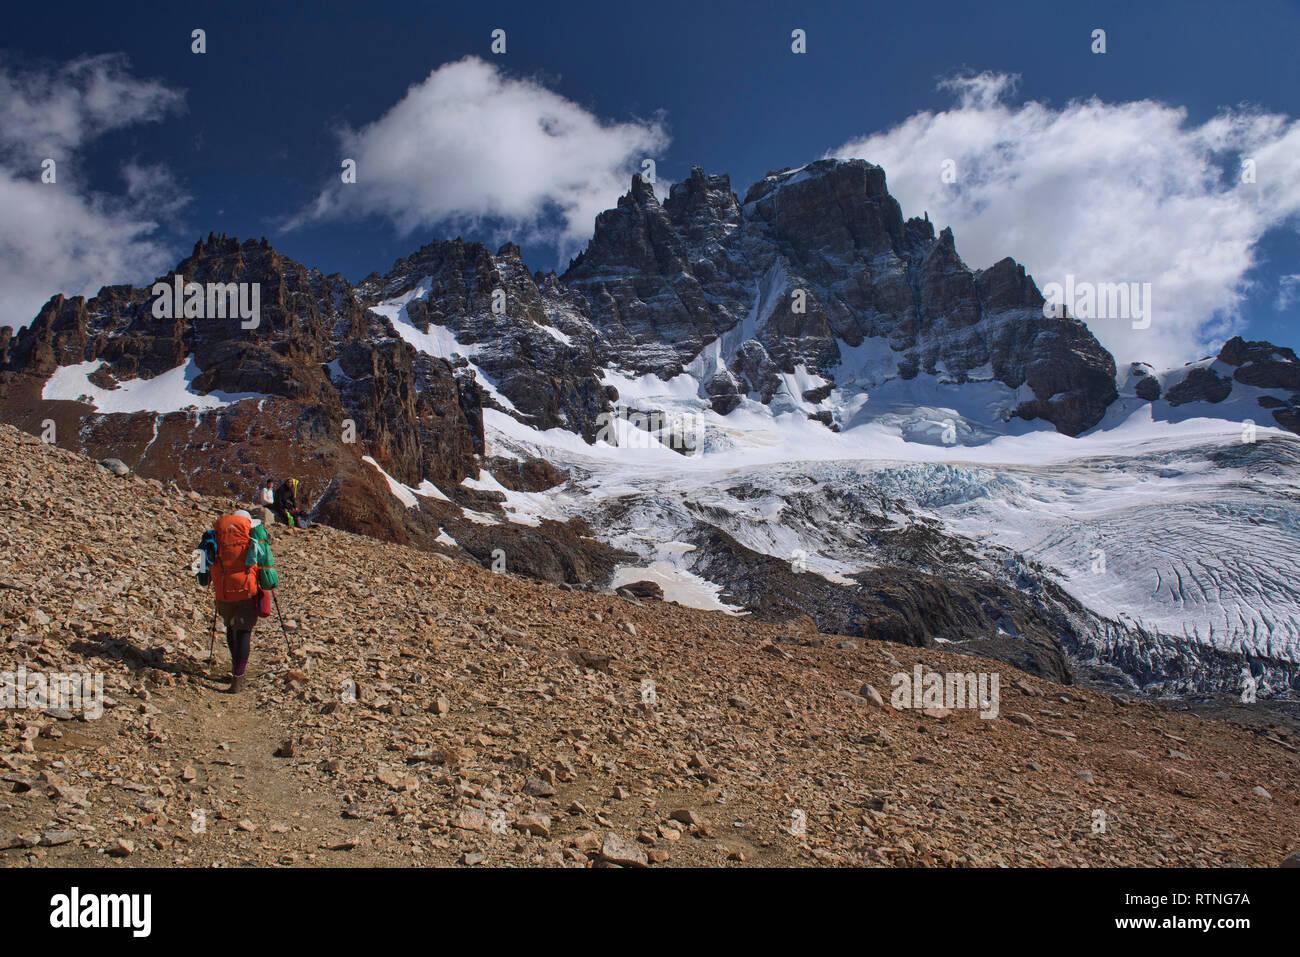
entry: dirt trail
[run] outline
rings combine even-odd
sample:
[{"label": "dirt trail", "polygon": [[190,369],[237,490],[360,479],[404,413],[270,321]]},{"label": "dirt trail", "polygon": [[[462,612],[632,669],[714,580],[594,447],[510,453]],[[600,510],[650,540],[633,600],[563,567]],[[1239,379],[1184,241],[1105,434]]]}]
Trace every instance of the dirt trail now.
[{"label": "dirt trail", "polygon": [[[228,661],[222,648],[212,678],[160,687],[150,695],[149,704],[168,716],[167,744],[150,749],[158,768],[177,782],[166,796],[183,795],[183,804],[164,822],[146,813],[133,822],[146,839],[135,853],[141,862],[164,863],[149,842],[172,846],[165,863],[200,866],[325,864],[345,850],[349,866],[392,864],[391,857],[370,847],[364,822],[342,817],[334,794],[302,784],[290,760],[276,754],[282,743],[293,736],[289,721],[258,706],[256,694],[228,694]],[[58,739],[37,739],[37,759],[28,770],[59,773],[57,761],[69,761],[76,752],[112,751],[124,731],[120,722],[107,718],[78,724]],[[73,842],[30,852],[42,864],[93,866],[119,863],[96,847]],[[26,824],[38,832],[45,818],[39,814],[0,819],[4,827],[21,832]],[[120,797],[131,799],[141,792],[119,784]],[[261,673],[254,680],[273,681],[273,673]]]},{"label": "dirt trail", "polygon": [[[191,843],[193,864],[204,864],[243,854],[242,864],[264,864],[269,856],[280,864],[306,864],[339,852],[326,849],[345,844],[357,845],[348,858],[349,865],[386,863],[368,847],[362,823],[341,817],[335,795],[303,785],[287,759],[276,754],[281,744],[293,735],[284,719],[255,709],[255,696],[226,694],[224,679],[199,690],[187,687],[165,703],[173,708],[178,758],[193,754],[190,764],[196,771],[196,782],[211,790],[212,798],[201,810],[206,829],[227,830],[227,841],[214,849],[210,842],[196,839]],[[240,821],[250,821],[257,830],[248,833],[240,828]],[[199,824],[192,816],[191,831]]]}]

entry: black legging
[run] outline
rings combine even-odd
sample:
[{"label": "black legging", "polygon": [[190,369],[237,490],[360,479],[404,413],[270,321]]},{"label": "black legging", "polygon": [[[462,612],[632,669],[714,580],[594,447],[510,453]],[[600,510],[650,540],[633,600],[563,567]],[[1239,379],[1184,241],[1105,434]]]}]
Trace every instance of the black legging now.
[{"label": "black legging", "polygon": [[232,675],[241,676],[245,673],[246,666],[251,654],[251,630],[235,630],[227,625],[226,632],[226,641],[232,660]]}]

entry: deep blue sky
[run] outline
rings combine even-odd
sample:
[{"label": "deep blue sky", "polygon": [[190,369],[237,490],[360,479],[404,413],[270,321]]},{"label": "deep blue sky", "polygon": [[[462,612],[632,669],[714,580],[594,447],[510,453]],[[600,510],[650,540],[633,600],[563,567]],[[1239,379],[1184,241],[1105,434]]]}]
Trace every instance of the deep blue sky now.
[{"label": "deep blue sky", "polygon": [[[516,75],[531,76],[607,120],[646,118],[663,109],[673,144],[659,159],[659,174],[677,181],[695,164],[730,175],[738,194],[769,169],[803,164],[851,138],[893,125],[914,112],[948,106],[935,81],[962,68],[1020,73],[1022,96],[1055,104],[1096,94],[1108,102],[1151,97],[1186,107],[1193,123],[1245,101],[1293,117],[1300,115],[1300,2],[1213,3],[763,3],[500,3],[376,2],[282,4],[56,3],[9,5],[0,50],[12,63],[55,64],[87,53],[126,52],[136,75],[159,78],[186,91],[186,113],[102,138],[86,158],[106,189],[124,155],[169,165],[194,198],[176,235],[179,249],[211,230],[247,237],[265,235],[287,256],[358,280],[440,233],[401,237],[387,222],[329,223],[279,235],[272,224],[305,204],[338,169],[337,125],[361,126],[379,117],[434,68],[472,52],[489,58],[489,31],[498,26],[510,31],[505,65]],[[1269,293],[1250,302],[1250,335],[1295,345],[1299,306],[1278,313]],[[1263,245],[1270,271],[1300,272],[1300,238],[1280,230]],[[1095,25],[1107,28],[1110,50],[1105,58],[1090,55],[1086,36]],[[554,249],[524,245],[525,261],[543,269],[556,265]],[[810,56],[790,56],[789,33],[796,25],[809,31]],[[208,55],[192,56],[188,36],[196,25],[208,31]]]}]

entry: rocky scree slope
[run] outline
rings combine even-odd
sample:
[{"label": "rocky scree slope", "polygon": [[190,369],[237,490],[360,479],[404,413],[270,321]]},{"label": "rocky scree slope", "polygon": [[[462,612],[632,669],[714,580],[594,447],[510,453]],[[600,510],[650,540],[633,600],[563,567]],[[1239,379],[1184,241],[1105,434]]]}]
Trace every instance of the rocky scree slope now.
[{"label": "rocky scree slope", "polygon": [[881,642],[862,647],[677,606],[560,589],[326,527],[275,538],[293,659],[267,621],[256,631],[251,688],[241,696],[223,695],[224,649],[207,659],[210,601],[187,572],[198,529],[235,503],[130,475],[118,478],[83,457],[0,425],[0,543],[14,558],[0,592],[0,670],[99,673],[108,696],[100,719],[36,710],[0,712],[0,863],[21,865],[286,866],[400,864],[544,866],[943,865],[1277,865],[1300,844],[1295,730],[1249,709],[1252,720],[1234,723],[1055,684],[1001,668],[1000,714],[898,710],[876,701],[898,671],[971,669],[971,658]]}]

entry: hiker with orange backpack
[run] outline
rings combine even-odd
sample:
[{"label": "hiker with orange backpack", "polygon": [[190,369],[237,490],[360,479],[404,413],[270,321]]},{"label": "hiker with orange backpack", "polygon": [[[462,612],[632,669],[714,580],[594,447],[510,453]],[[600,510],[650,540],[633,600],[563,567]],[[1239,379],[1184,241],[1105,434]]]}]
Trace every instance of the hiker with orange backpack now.
[{"label": "hiker with orange backpack", "polygon": [[199,584],[213,587],[216,613],[225,624],[227,645],[233,660],[229,693],[240,693],[246,685],[245,671],[251,652],[251,635],[258,618],[270,615],[273,589],[279,584],[267,532],[261,521],[253,521],[248,512],[242,510],[218,519],[211,530],[205,532],[199,547],[204,557],[197,567]]}]

